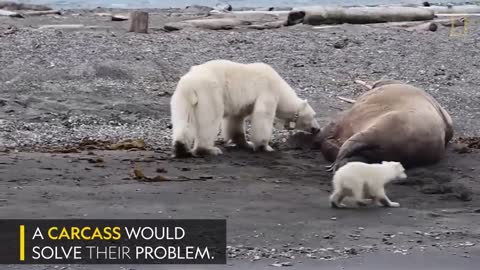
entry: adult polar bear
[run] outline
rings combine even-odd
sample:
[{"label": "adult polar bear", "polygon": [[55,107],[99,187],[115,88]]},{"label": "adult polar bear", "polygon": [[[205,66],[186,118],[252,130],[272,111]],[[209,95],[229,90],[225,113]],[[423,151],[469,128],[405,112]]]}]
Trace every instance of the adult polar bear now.
[{"label": "adult polar bear", "polygon": [[321,150],[327,160],[333,162],[331,169],[335,170],[351,161],[360,161],[370,163],[377,163],[383,161],[399,161],[406,167],[410,167],[433,164],[443,157],[446,145],[453,137],[452,119],[446,110],[430,95],[422,89],[394,80],[381,80],[370,86],[371,90],[360,96],[352,107],[339,115],[337,119],[322,129],[317,139],[321,146]]},{"label": "adult polar bear", "polygon": [[[180,79],[171,100],[171,111],[173,134],[173,156],[178,158],[194,156],[215,155],[222,154],[221,150],[213,144],[221,125],[225,142],[235,144],[240,147],[251,148],[255,150],[273,151],[269,144],[272,135],[273,123],[275,118],[285,122],[289,127],[313,133],[320,132],[319,125],[315,119],[315,113],[307,101],[299,98],[295,92],[283,78],[270,66],[264,63],[239,63],[227,60],[217,59],[194,66],[184,75]],[[247,116],[251,117],[251,142],[246,141],[244,123]],[[193,143],[193,151],[189,150]]]}]

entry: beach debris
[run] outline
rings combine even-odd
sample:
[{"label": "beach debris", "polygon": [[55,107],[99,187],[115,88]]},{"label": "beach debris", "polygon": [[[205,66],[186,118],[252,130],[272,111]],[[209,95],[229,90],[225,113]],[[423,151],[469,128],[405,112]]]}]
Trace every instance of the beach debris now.
[{"label": "beach debris", "polygon": [[339,96],[337,98],[348,103],[352,103],[351,104],[355,103],[355,100]]},{"label": "beach debris", "polygon": [[112,144],[108,146],[107,145],[107,149],[112,150],[131,150],[136,149],[141,150],[145,150],[145,143],[143,139],[127,139],[117,143]]},{"label": "beach debris", "polygon": [[189,5],[191,6],[186,6],[184,10],[185,12],[183,13],[192,14],[209,14],[210,11],[214,10],[214,8],[206,6],[198,5]]},{"label": "beach debris", "polygon": [[435,20],[435,22],[437,22],[446,27],[457,27],[464,26],[465,24],[465,19],[463,16],[462,18],[456,19],[447,19]]},{"label": "beach debris", "polygon": [[149,16],[148,12],[139,11],[135,11],[130,14],[130,21],[129,32],[140,33],[148,33],[149,20]]},{"label": "beach debris", "polygon": [[277,263],[271,264],[271,266],[278,267],[285,267],[292,266],[294,265],[290,262],[279,262],[281,263]]},{"label": "beach debris", "polygon": [[85,25],[81,24],[58,24],[54,25],[43,25],[39,26],[39,29],[81,29],[86,27]]},{"label": "beach debris", "polygon": [[434,32],[437,31],[438,27],[438,26],[436,23],[432,22],[427,22],[415,26],[407,27],[406,30],[409,31],[430,31]]},{"label": "beach debris", "polygon": [[348,38],[344,38],[344,39],[339,40],[334,43],[333,47],[337,49],[341,49],[347,46],[349,42],[349,39]]},{"label": "beach debris", "polygon": [[454,143],[453,146],[453,150],[458,153],[461,154],[467,153],[471,153],[472,151],[472,149],[468,147],[468,144],[462,143]]},{"label": "beach debris", "polygon": [[138,180],[142,180],[146,178],[142,170],[137,168],[134,168],[133,172],[134,174],[134,178]]},{"label": "beach debris", "polygon": [[277,21],[269,22],[262,24],[258,24],[246,26],[248,27],[246,28],[258,30],[275,29],[283,27],[285,24],[285,23],[282,19],[281,21]]},{"label": "beach debris", "polygon": [[0,16],[6,16],[16,18],[23,18],[23,14],[22,16],[20,13],[7,10],[0,10]]},{"label": "beach debris", "polygon": [[445,6],[437,6],[419,7],[422,9],[428,10],[433,12],[438,16],[449,16],[453,14],[467,14],[480,13],[480,7],[479,5],[475,5],[469,4],[471,5]]},{"label": "beach debris", "polygon": [[454,142],[462,144],[465,144],[468,148],[475,149],[480,149],[480,137],[458,137],[458,138],[454,140]]},{"label": "beach debris", "polygon": [[68,147],[59,147],[55,148],[48,152],[59,153],[78,153],[82,152],[77,148],[75,147],[71,147],[67,146]]},{"label": "beach debris", "polygon": [[136,166],[135,166],[133,170],[133,178],[136,180],[143,182],[155,182],[176,181],[205,181],[211,179],[213,179],[213,176],[209,176],[209,175],[192,178],[184,176],[174,177],[168,177],[161,175],[157,175],[153,177],[146,176],[142,169]]},{"label": "beach debris", "polygon": [[9,10],[16,10],[16,11],[20,10],[24,10],[43,11],[51,10],[53,9],[49,7],[44,5],[29,4],[23,3],[18,3],[10,1],[0,1],[0,9]]},{"label": "beach debris", "polygon": [[118,14],[116,15],[111,15],[111,20],[114,21],[124,21],[129,20],[129,17],[125,15],[122,15]]},{"label": "beach debris", "polygon": [[344,7],[322,6],[311,6],[313,7],[297,8],[291,10],[287,19],[287,25],[294,25],[300,23],[311,25],[338,24],[348,23],[353,24],[360,24],[379,23],[413,21],[426,21],[434,19],[434,12],[425,8],[407,7]]},{"label": "beach debris", "polygon": [[372,86],[361,80],[355,80],[354,82],[361,85],[365,87],[369,90],[373,89],[372,88]]},{"label": "beach debris", "polygon": [[186,21],[168,23],[163,26],[166,31],[176,31],[181,30],[185,28],[197,28],[211,30],[230,30],[238,26],[245,25],[251,25],[251,22],[243,20],[238,19],[226,18],[220,18],[216,19],[200,19],[184,20]]},{"label": "beach debris", "polygon": [[111,141],[90,139],[86,137],[81,140],[77,145],[71,145],[59,147],[56,147],[48,151],[52,153],[79,153],[82,151],[89,151],[89,156],[94,154],[89,150],[127,150],[131,151],[146,150],[146,145],[144,139],[126,139],[116,143],[112,143]]},{"label": "beach debris", "polygon": [[88,162],[91,163],[102,163],[105,161],[101,158],[97,158],[93,159],[95,158],[92,158],[88,159]]},{"label": "beach debris", "polygon": [[233,9],[231,5],[227,3],[219,3],[215,6],[214,10],[218,11],[219,12],[231,12]]},{"label": "beach debris", "polygon": [[62,13],[58,10],[47,10],[45,11],[30,11],[20,12],[21,15],[25,17],[26,16],[35,16],[52,15],[62,15]]}]

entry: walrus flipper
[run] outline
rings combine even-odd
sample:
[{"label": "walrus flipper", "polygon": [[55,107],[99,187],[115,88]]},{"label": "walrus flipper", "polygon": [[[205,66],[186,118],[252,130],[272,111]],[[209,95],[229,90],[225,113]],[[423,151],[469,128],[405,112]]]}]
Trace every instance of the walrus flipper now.
[{"label": "walrus flipper", "polygon": [[334,172],[344,165],[349,162],[358,161],[368,163],[376,162],[379,150],[381,149],[380,145],[369,141],[368,138],[373,137],[366,132],[361,132],[356,134],[347,140],[341,147],[338,154],[336,159],[329,170]]}]

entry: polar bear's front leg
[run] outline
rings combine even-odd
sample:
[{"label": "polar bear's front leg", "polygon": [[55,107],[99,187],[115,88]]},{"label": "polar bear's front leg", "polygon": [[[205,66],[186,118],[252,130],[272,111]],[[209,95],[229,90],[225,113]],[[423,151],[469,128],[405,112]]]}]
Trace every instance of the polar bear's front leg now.
[{"label": "polar bear's front leg", "polygon": [[225,143],[229,146],[236,146],[242,148],[251,149],[253,148],[253,144],[247,141],[245,135],[245,118],[242,116],[232,116],[230,117],[226,117],[223,121],[222,128],[222,132],[224,139]]},{"label": "polar bear's front leg", "polygon": [[271,97],[266,98],[258,98],[256,103],[252,115],[252,123],[251,135],[253,146],[255,151],[265,151],[269,152],[274,151],[272,147],[269,144],[272,134],[274,118],[275,118],[276,104]]}]

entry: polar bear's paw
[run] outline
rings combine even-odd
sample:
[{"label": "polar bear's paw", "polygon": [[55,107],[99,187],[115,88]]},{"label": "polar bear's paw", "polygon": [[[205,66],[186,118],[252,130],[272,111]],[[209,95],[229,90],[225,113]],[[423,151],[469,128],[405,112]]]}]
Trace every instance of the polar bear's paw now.
[{"label": "polar bear's paw", "polygon": [[395,208],[401,207],[399,206],[401,205],[397,202],[390,202],[390,207]]},{"label": "polar bear's paw", "polygon": [[220,148],[216,147],[212,147],[208,148],[197,148],[193,151],[193,155],[198,157],[211,155],[214,156],[220,155],[224,153],[222,151]]},{"label": "polar bear's paw", "polygon": [[231,140],[230,140],[224,144],[225,147],[230,148],[237,147],[242,149],[253,150],[254,148],[254,146],[252,142],[248,141],[246,141],[242,143],[237,143]]},{"label": "polar bear's paw", "polygon": [[254,151],[259,152],[273,152],[274,150],[270,145],[266,144],[267,145],[263,145],[253,146],[254,150]]}]

